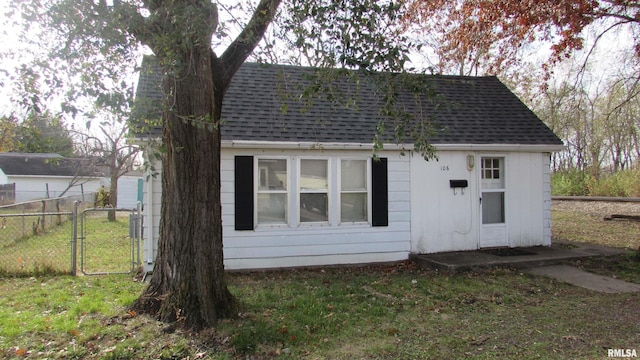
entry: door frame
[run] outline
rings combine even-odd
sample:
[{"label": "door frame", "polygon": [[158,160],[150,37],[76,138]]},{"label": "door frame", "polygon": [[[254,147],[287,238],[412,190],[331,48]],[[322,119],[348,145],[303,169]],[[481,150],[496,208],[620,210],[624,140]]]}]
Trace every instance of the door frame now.
[{"label": "door frame", "polygon": [[[508,228],[508,215],[507,206],[508,202],[507,175],[508,161],[507,154],[485,153],[480,153],[478,156],[479,163],[476,174],[478,181],[479,206],[478,213],[479,234],[478,241],[478,248],[486,248],[509,247]],[[502,222],[485,224],[483,213],[483,198],[485,193],[502,193]],[[498,171],[501,187],[491,188],[486,188],[483,176],[483,170],[491,171],[496,168],[485,169],[485,159],[497,159],[500,161]]]}]

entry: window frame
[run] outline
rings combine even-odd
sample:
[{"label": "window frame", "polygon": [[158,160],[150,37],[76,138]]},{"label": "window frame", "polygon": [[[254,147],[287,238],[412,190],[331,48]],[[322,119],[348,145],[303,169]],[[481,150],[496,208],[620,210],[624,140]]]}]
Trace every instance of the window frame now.
[{"label": "window frame", "polygon": [[[333,180],[333,164],[335,163],[332,156],[302,156],[297,158],[296,201],[297,214],[296,219],[299,225],[303,226],[324,225],[332,225],[333,204],[334,204],[332,197],[334,186],[332,186]],[[327,173],[327,186],[326,190],[316,190],[314,189],[302,190],[302,165],[303,161],[325,161]],[[327,198],[327,221],[302,221],[301,214],[301,208],[302,194],[326,194]]]},{"label": "window frame", "polygon": [[[371,225],[372,209],[372,180],[371,157],[364,157],[346,156],[346,157],[337,157],[337,202],[337,220],[340,225],[358,225],[367,224]],[[342,181],[342,161],[363,161],[365,164],[365,187],[364,191],[360,190],[343,190]],[[348,194],[350,193],[360,194],[365,193],[366,195],[366,219],[363,221],[342,221],[342,198],[343,194]]]},{"label": "window frame", "polygon": [[[481,198],[484,200],[481,204],[481,211],[482,217],[480,220],[483,225],[504,225],[507,221],[507,206],[506,175],[505,177],[506,171],[507,158],[503,155],[481,155],[480,177],[481,179]],[[501,194],[500,204],[501,204],[500,222],[493,221],[489,222],[486,222],[484,205],[486,207],[488,199],[485,199],[484,193]],[[484,167],[484,160],[491,160],[491,167],[487,168]],[[491,171],[491,178],[485,178],[485,171]],[[494,161],[498,160],[498,169],[494,165]],[[494,177],[496,169],[498,172],[498,177]]]},{"label": "window frame", "polygon": [[[254,156],[254,195],[254,210],[255,228],[264,227],[283,227],[290,226],[290,218],[291,180],[291,156],[275,156],[265,155],[263,156]],[[260,190],[260,184],[261,181],[260,174],[264,167],[260,167],[260,160],[285,160],[287,185],[285,190]],[[259,198],[260,194],[285,194],[285,207],[284,222],[274,222],[260,223],[259,214]]]}]

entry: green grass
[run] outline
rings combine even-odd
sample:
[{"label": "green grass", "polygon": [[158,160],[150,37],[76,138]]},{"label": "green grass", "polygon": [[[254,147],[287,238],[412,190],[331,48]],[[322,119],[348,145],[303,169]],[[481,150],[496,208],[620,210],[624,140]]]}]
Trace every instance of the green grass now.
[{"label": "green grass", "polygon": [[[241,302],[241,310],[236,319],[221,321],[216,328],[193,334],[180,330],[168,331],[166,325],[126,310],[145,286],[126,275],[58,277],[37,275],[30,277],[0,279],[0,358],[101,359],[225,359],[268,358],[295,359],[436,359],[451,358],[562,359],[569,358],[592,359],[607,358],[606,348],[630,348],[640,350],[640,311],[636,294],[603,294],[568,285],[549,278],[524,274],[516,269],[496,269],[454,274],[422,269],[408,262],[393,265],[230,273],[228,279],[231,290]],[[554,212],[554,235],[565,234],[571,241],[583,231],[591,233],[585,239],[624,246],[627,237],[637,233],[631,222],[599,222],[585,214]],[[615,257],[582,260],[571,263],[587,270],[640,283],[640,260],[632,253]],[[109,239],[117,239],[126,222],[124,216],[115,224],[101,218],[90,218],[87,224],[88,235],[107,232]],[[100,258],[109,258],[113,253],[95,248]],[[96,270],[108,264],[94,261]]]},{"label": "green grass", "polygon": [[491,358],[525,359],[606,358],[606,348],[636,348],[640,342],[639,310],[636,294],[601,294],[570,286],[548,278],[523,274],[517,270],[500,269],[454,274],[423,270],[409,263],[402,263],[390,266],[367,266],[318,270],[235,273],[229,275],[230,290],[241,300],[242,310],[237,319],[221,321],[216,328],[197,334],[163,331],[164,325],[144,316],[128,313],[126,308],[142,290],[143,285],[124,275],[81,277],[38,277],[0,280],[0,338],[0,358],[99,358],[104,359],[175,358],[234,359],[278,357],[284,359],[394,359]]},{"label": "green grass", "polygon": [[0,236],[0,275],[27,275],[40,274],[69,273],[71,268],[71,245],[72,233],[69,221],[49,228],[38,235],[14,236],[5,228]]},{"label": "green grass", "polygon": [[106,212],[97,212],[95,213],[89,213],[84,224],[84,241],[81,248],[80,243],[78,246],[83,252],[82,270],[86,273],[108,273],[117,272],[126,273],[131,271],[131,248],[132,244],[129,235],[129,221],[127,216],[120,213],[115,222],[109,222],[106,218]]}]

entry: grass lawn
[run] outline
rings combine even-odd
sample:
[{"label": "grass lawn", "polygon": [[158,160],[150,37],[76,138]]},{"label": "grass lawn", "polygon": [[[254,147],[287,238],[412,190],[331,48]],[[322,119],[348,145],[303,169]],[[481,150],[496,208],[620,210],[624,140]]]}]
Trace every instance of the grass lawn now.
[{"label": "grass lawn", "polygon": [[[127,308],[145,286],[126,275],[67,277],[0,278],[0,358],[101,359],[263,359],[268,358],[299,359],[452,359],[465,358],[494,359],[607,359],[607,348],[640,350],[640,308],[637,294],[602,294],[564,284],[552,279],[525,274],[513,269],[497,269],[453,274],[421,269],[409,262],[384,266],[368,266],[264,272],[229,273],[229,286],[243,305],[237,319],[221,321],[216,328],[196,334],[172,330],[148,317],[128,312]],[[584,261],[575,264],[590,270],[599,271],[640,283],[640,262],[631,254],[601,261]]]}]

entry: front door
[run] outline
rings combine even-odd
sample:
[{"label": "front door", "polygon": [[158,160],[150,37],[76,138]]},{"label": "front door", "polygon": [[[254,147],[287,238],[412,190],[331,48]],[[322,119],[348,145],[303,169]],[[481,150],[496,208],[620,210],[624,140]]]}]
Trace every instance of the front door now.
[{"label": "front door", "polygon": [[497,247],[501,247],[508,246],[507,228],[505,212],[505,157],[481,157],[481,194],[480,201],[481,225],[480,248]]}]

